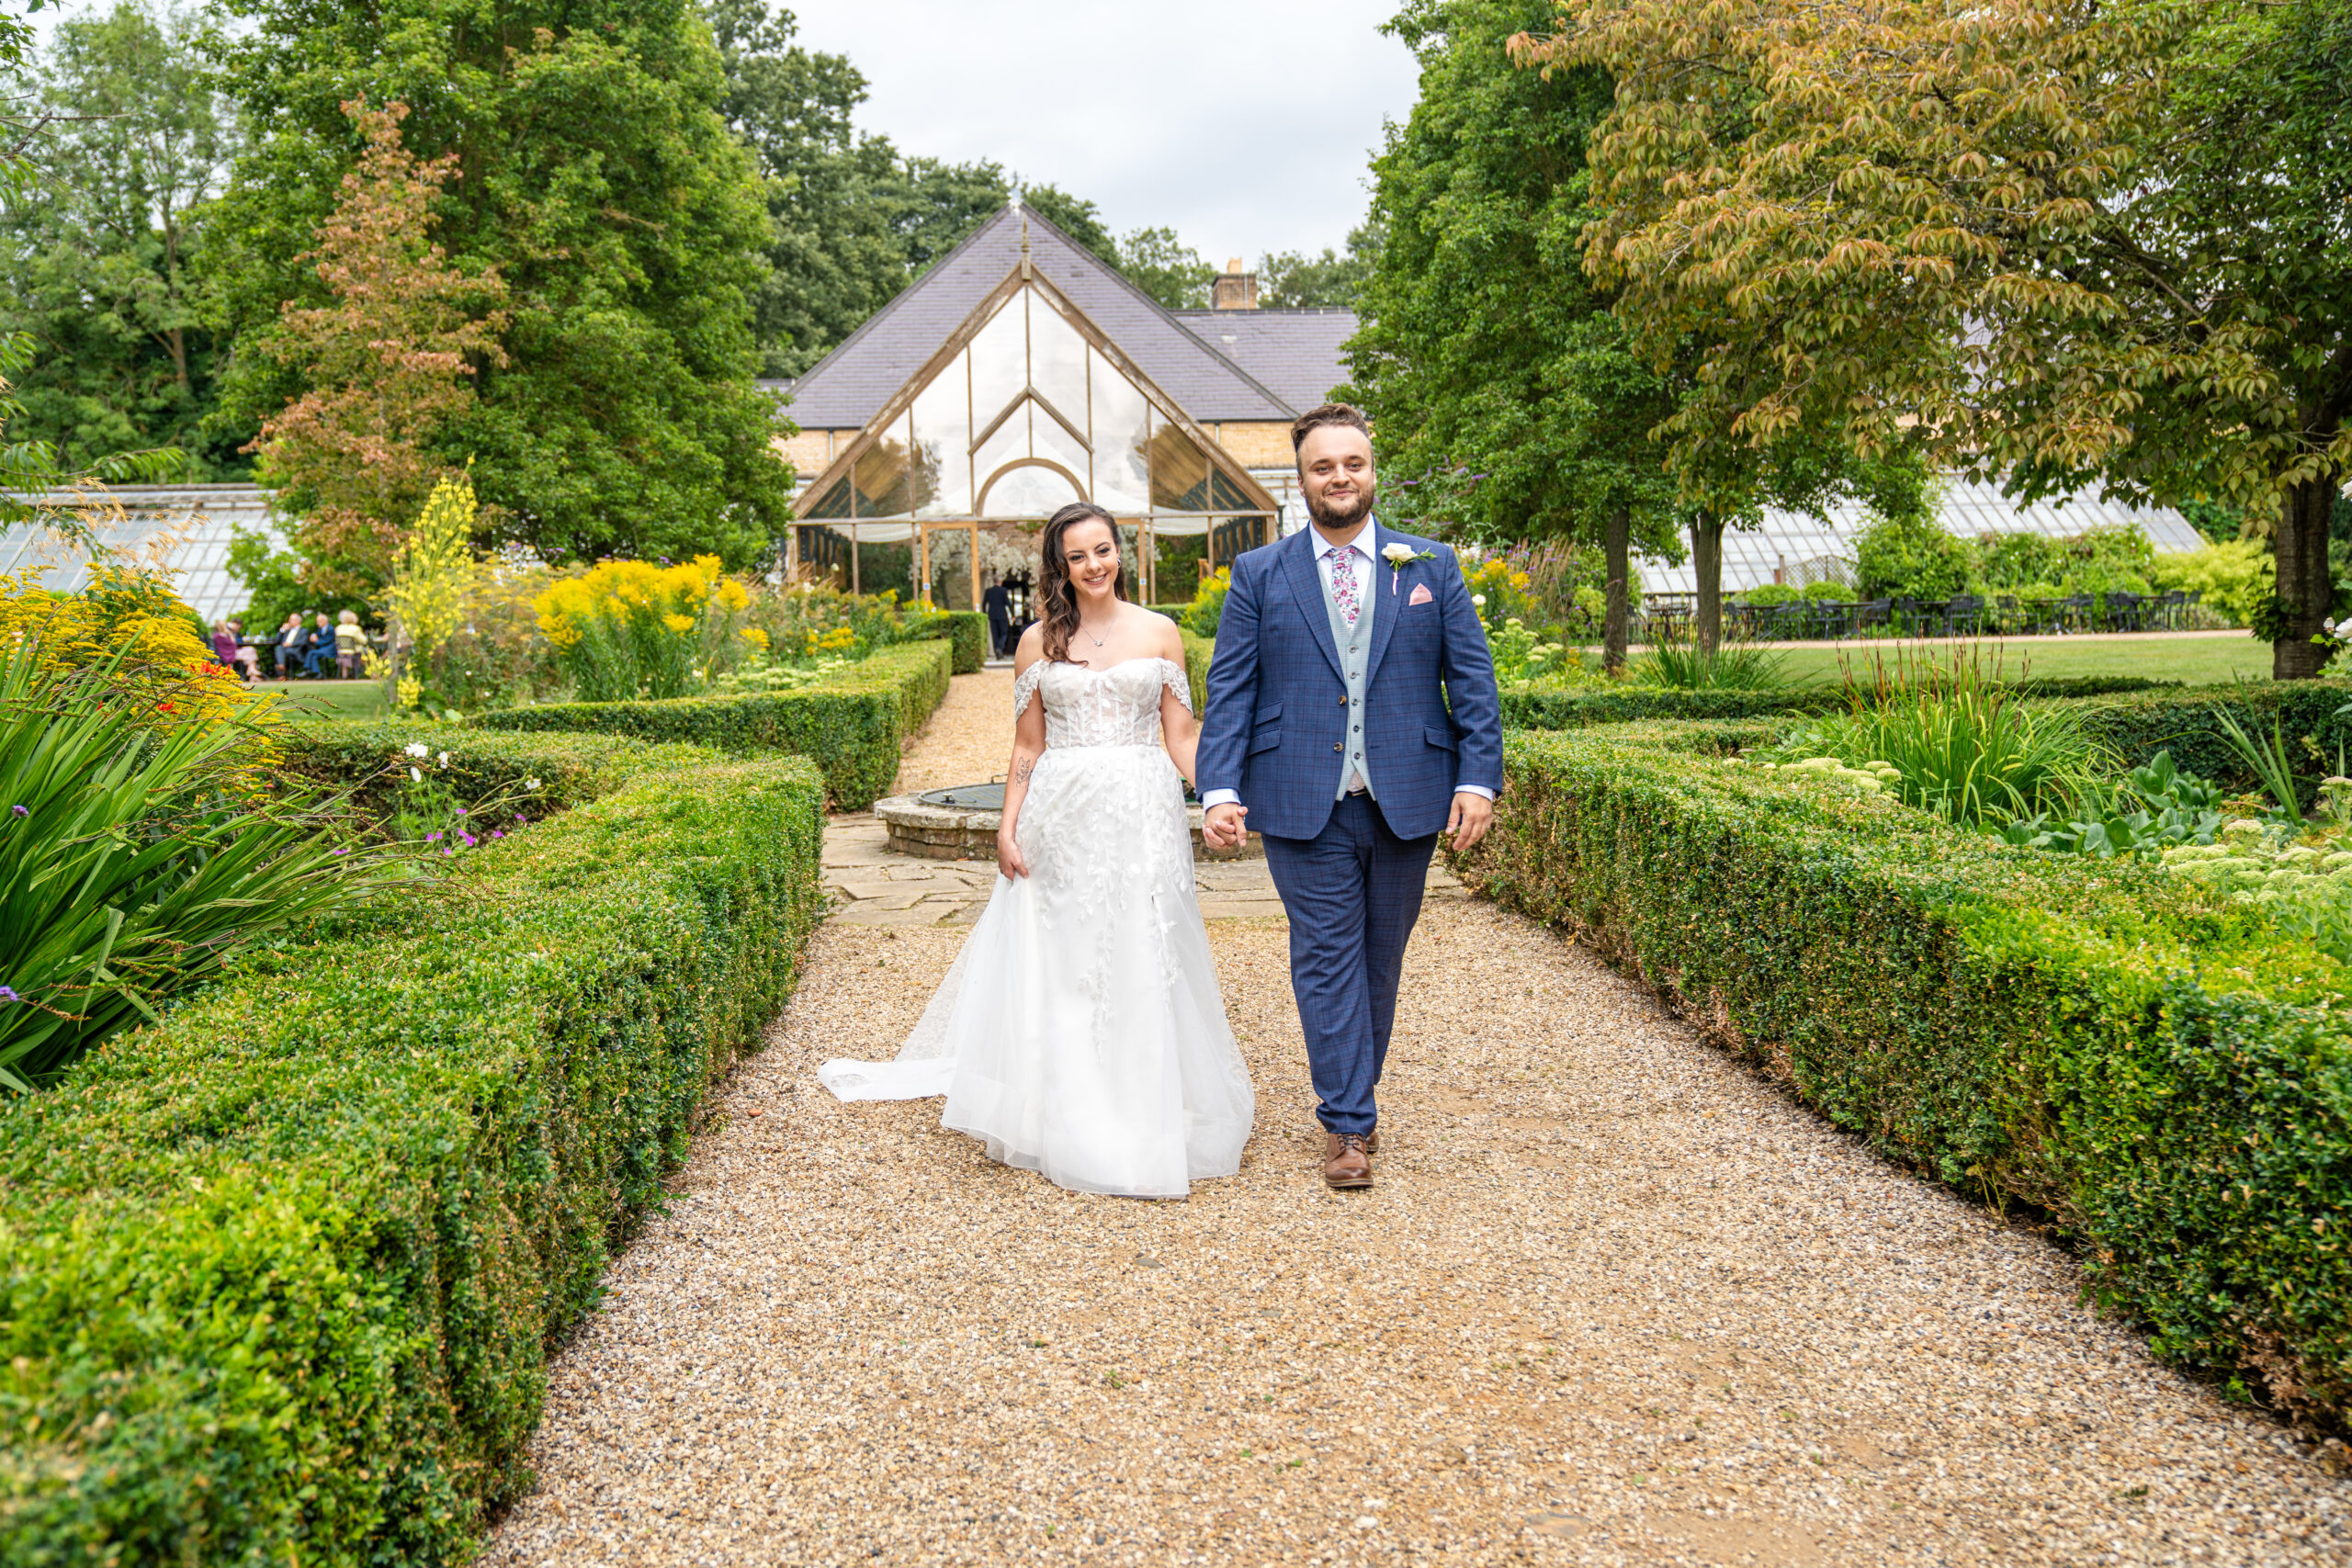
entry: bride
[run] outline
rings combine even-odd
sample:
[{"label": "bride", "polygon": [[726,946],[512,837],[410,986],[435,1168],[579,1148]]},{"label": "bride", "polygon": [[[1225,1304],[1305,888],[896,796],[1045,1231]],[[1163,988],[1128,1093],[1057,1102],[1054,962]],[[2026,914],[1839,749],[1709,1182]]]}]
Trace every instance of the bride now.
[{"label": "bride", "polygon": [[842,1100],[946,1097],[942,1124],[983,1140],[990,1156],[1080,1191],[1156,1198],[1186,1197],[1191,1180],[1235,1174],[1252,1125],[1255,1095],[1225,1017],[1194,889],[1191,840],[1177,773],[1192,777],[1198,736],[1177,627],[1168,618],[1127,603],[1114,522],[1104,509],[1081,501],[1055,513],[1042,536],[1042,621],[1025,632],[1015,653],[1014,737],[998,843],[999,881],[962,953],[893,1062],[829,1061],[818,1076]]}]

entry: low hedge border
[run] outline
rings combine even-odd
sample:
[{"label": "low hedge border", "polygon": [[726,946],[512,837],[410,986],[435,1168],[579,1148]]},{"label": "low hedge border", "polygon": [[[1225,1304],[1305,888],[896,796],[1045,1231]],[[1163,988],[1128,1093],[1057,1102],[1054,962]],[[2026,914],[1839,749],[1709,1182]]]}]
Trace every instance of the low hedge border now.
[{"label": "low hedge border", "polygon": [[2352,1205],[2352,971],[2280,939],[2249,906],[2225,904],[2145,864],[2026,854],[1883,800],[1841,795],[1834,784],[1708,756],[1736,738],[1713,726],[1647,726],[1506,737],[1509,781],[1494,833],[1459,869],[1487,897],[1582,935],[1614,963],[1656,987],[1702,1030],[1877,1148],[1975,1196],[2037,1205],[2077,1245],[2099,1302],[2143,1321],[2160,1355],[2267,1396],[2297,1417],[2341,1428],[2352,1414],[2352,1251],[2342,1228]]},{"label": "low hedge border", "polygon": [[[1845,707],[1847,700],[1841,686],[1760,689],[1690,691],[1623,684],[1594,688],[1548,689],[1523,685],[1503,687],[1501,694],[1503,722],[1508,728],[1556,730],[1645,721],[1731,719],[1826,714]],[[2086,698],[2120,693],[2180,692],[2179,683],[2129,677],[2097,676],[2025,680],[2009,684],[2019,697],[2037,699]]]},{"label": "low hedge border", "polygon": [[929,638],[884,648],[821,685],[802,691],[653,701],[546,705],[495,711],[468,720],[469,728],[525,732],[584,732],[623,735],[644,740],[700,744],[734,753],[788,751],[809,756],[823,772],[833,810],[862,810],[888,790],[896,777],[903,743],[944,699],[954,660],[951,642]]},{"label": "low hedge border", "polygon": [[970,611],[939,611],[931,613],[915,629],[915,638],[944,638],[949,642],[953,651],[953,674],[968,674],[981,671],[991,650],[991,630],[986,614]]},{"label": "low hedge border", "polygon": [[600,796],[458,863],[445,888],[252,959],[228,982],[85,1059],[57,1089],[0,1104],[0,1560],[18,1568],[96,1562],[447,1563],[471,1556],[486,1509],[527,1486],[522,1450],[545,1398],[547,1348],[593,1303],[603,1268],[677,1157],[705,1088],[784,1002],[823,904],[819,871],[823,789],[800,758],[743,761],[673,750],[628,768],[622,740],[501,741],[484,757],[445,731],[424,736],[472,769],[527,762],[540,778],[595,776]]},{"label": "low hedge border", "polygon": [[2169,750],[2180,768],[2235,789],[2253,789],[2257,782],[2225,739],[2220,719],[2225,714],[2245,729],[2268,738],[2275,725],[2287,742],[2299,773],[2313,776],[2338,773],[2338,746],[2352,759],[2352,716],[2339,717],[2336,711],[2352,705],[2352,685],[2331,682],[2261,682],[2090,699],[2064,705],[2081,715],[2088,730],[2127,766],[2139,766],[2160,750]]}]

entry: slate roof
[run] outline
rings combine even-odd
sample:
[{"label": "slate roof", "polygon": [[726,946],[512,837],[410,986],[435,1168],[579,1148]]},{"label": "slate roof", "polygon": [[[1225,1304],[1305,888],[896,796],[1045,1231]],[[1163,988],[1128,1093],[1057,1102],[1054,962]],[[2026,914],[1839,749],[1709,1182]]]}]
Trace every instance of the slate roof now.
[{"label": "slate roof", "polygon": [[1199,336],[1161,306],[1035,212],[1009,206],[984,224],[789,387],[789,417],[805,430],[860,428],[925,364],[979,301],[1018,265],[1024,220],[1034,265],[1196,421],[1287,421],[1321,397],[1295,407],[1226,354]]},{"label": "slate roof", "polygon": [[[1340,348],[1358,328],[1356,312],[1343,309],[1265,309],[1250,310],[1180,310],[1173,317],[1300,412],[1328,401],[1334,388],[1350,378]],[[1193,411],[1196,418],[1215,417]]]}]

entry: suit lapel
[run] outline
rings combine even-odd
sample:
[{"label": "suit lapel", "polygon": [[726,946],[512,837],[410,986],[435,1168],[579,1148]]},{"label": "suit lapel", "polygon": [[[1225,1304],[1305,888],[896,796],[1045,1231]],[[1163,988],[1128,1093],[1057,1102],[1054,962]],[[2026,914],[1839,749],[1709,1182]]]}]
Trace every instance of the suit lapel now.
[{"label": "suit lapel", "polygon": [[1330,615],[1316,562],[1317,537],[1310,525],[1293,537],[1297,544],[1285,554],[1283,566],[1300,612],[1310,630],[1312,642],[1320,649],[1337,676],[1344,682],[1345,675],[1331,632]]},{"label": "suit lapel", "polygon": [[1375,609],[1371,647],[1365,670],[1366,689],[1377,673],[1406,603],[1404,580],[1418,562],[1400,568],[1390,568],[1381,555],[1383,548],[1395,536],[1374,518],[1373,553],[1375,564],[1373,569],[1374,592],[1380,587],[1379,575],[1384,569],[1389,571],[1390,605]]}]

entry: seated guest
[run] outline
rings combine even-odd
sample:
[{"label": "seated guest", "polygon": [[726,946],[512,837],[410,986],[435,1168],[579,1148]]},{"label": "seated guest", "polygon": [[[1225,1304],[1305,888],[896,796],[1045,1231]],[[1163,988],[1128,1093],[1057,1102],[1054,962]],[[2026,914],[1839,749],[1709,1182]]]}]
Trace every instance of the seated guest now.
[{"label": "seated guest", "polygon": [[276,662],[280,679],[290,679],[294,673],[296,662],[301,652],[301,644],[306,640],[301,615],[298,612],[289,614],[276,634],[273,640],[276,652]]},{"label": "seated guest", "polygon": [[224,668],[234,668],[236,660],[237,649],[234,637],[226,620],[212,624],[209,644],[217,661]]},{"label": "seated guest", "polygon": [[342,679],[350,680],[356,676],[366,647],[366,637],[356,612],[346,609],[340,613],[334,633],[336,659]]},{"label": "seated guest", "polygon": [[233,618],[227,623],[232,646],[233,663],[248,685],[259,681],[260,676],[260,659],[256,648],[245,639],[242,621]]},{"label": "seated guest", "polygon": [[315,625],[305,646],[305,673],[312,678],[324,678],[336,657],[337,640],[334,627],[327,615],[322,612],[315,615]]}]

